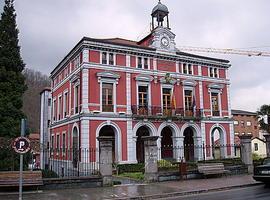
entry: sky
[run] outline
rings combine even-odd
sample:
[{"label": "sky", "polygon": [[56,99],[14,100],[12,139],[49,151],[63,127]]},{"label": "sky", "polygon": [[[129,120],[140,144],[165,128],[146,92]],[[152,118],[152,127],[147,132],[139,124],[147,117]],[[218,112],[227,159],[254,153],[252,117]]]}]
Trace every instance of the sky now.
[{"label": "sky", "polygon": [[[15,0],[15,7],[17,15],[17,24],[20,32],[19,37],[22,57],[27,67],[40,71],[48,75],[61,60],[75,45],[83,36],[98,38],[107,38],[120,37],[132,40],[138,40],[149,32],[152,8],[157,4],[158,0]],[[171,29],[176,35],[176,46],[187,46],[221,48],[231,48],[247,50],[257,50],[270,52],[270,23],[269,16],[270,0],[162,0],[161,2],[168,6]],[[251,111],[257,111],[262,104],[270,104],[270,57],[254,57],[220,54],[208,54],[206,55],[230,60],[232,66],[229,71],[229,77],[231,81],[231,101],[232,109],[241,109]],[[4,0],[0,0],[0,9],[4,4]]]}]

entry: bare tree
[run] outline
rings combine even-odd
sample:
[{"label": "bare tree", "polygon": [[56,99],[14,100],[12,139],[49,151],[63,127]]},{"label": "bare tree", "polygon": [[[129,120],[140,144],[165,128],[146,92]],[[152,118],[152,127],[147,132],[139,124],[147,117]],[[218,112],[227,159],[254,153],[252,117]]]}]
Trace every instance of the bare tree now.
[{"label": "bare tree", "polygon": [[23,111],[27,117],[28,122],[28,126],[31,132],[38,132],[39,130],[40,114],[40,93],[45,87],[49,87],[50,85],[50,80],[48,76],[41,73],[41,72],[33,70],[33,69],[26,68],[23,72],[24,75],[26,80],[25,81],[27,85],[28,88],[26,92],[24,93],[23,98]]}]

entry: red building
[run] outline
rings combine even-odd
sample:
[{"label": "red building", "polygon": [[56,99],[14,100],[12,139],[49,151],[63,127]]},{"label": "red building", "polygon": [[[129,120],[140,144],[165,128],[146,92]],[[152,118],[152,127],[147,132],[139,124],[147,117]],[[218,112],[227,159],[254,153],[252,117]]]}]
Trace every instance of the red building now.
[{"label": "red building", "polygon": [[[234,144],[233,122],[231,118],[230,97],[230,83],[228,77],[229,61],[186,53],[178,50],[175,43],[175,35],[171,30],[169,24],[169,12],[167,7],[159,2],[152,12],[152,32],[140,41],[134,41],[118,38],[106,39],[82,38],[78,43],[55,68],[51,73],[52,85],[52,120],[50,128],[50,145],[55,148],[82,149],[99,148],[97,137],[107,135],[115,137],[113,156],[116,163],[132,163],[143,162],[144,152],[142,136],[160,136],[158,143],[161,150],[161,158],[172,158],[176,159],[183,158],[190,160],[212,159],[214,155],[211,148],[195,148],[213,144],[214,132],[218,131],[220,135],[220,143],[225,146],[221,152],[221,157],[234,157],[234,148],[229,145]],[[98,152],[94,158],[82,157],[75,161],[82,163],[93,162],[98,159]],[[184,147],[180,148],[164,150],[165,146]],[[71,155],[66,159],[74,162],[76,155]]]}]

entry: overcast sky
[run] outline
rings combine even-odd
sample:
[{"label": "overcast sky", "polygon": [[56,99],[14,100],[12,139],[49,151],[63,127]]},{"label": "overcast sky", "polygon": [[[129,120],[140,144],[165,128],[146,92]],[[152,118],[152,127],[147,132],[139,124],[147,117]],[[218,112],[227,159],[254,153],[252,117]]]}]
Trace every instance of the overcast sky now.
[{"label": "overcast sky", "polygon": [[[28,67],[49,74],[72,47],[84,36],[102,38],[122,37],[128,39],[137,40],[147,34],[149,29],[151,9],[157,4],[158,0],[15,0],[15,7],[17,15],[17,22],[20,32],[19,36],[23,59]],[[270,15],[269,11],[270,5],[270,0],[162,0],[162,3],[168,6],[170,13],[170,21],[172,30],[176,35],[176,42],[178,46],[193,46],[223,48],[245,48],[253,50],[259,50],[270,51]],[[263,104],[270,104],[270,57],[251,57],[219,54],[215,55],[207,55],[231,60],[232,65],[230,69],[232,108],[255,111]],[[4,0],[0,0],[0,6],[2,9]],[[263,47],[261,48],[250,48],[252,47]]]}]

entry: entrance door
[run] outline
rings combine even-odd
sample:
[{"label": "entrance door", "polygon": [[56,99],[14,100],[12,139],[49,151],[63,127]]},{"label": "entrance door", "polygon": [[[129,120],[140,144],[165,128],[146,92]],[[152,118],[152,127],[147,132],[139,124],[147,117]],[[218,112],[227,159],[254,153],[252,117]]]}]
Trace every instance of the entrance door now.
[{"label": "entrance door", "polygon": [[144,163],[145,159],[144,142],[142,139],[143,136],[150,136],[150,134],[148,130],[145,126],[143,126],[138,129],[136,134],[137,138],[136,147],[136,154],[137,162],[140,163]]},{"label": "entrance door", "polygon": [[189,127],[185,129],[184,134],[184,152],[185,160],[188,161],[193,161],[194,159],[194,147],[193,130]]},{"label": "entrance door", "polygon": [[116,150],[115,139],[115,135],[114,130],[112,126],[107,125],[103,127],[102,127],[99,133],[99,136],[109,136],[113,137],[112,148],[112,161],[114,164],[116,160],[116,156],[115,154]]},{"label": "entrance door", "polygon": [[166,127],[162,130],[161,135],[162,136],[161,143],[161,158],[164,159],[172,159],[173,157],[173,147],[172,132],[170,128],[168,127]]}]

